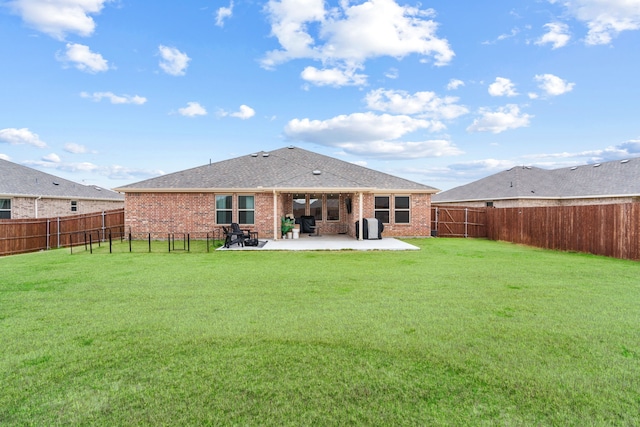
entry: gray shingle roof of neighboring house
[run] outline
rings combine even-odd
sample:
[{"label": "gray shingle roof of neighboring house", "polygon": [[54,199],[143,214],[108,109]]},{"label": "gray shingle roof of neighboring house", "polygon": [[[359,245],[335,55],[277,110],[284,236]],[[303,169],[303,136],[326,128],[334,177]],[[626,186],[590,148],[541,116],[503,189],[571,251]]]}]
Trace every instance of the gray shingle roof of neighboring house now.
[{"label": "gray shingle roof of neighboring house", "polygon": [[620,161],[613,161],[588,165],[549,170],[533,167],[515,167],[468,184],[451,189],[435,195],[431,198],[433,203],[446,202],[477,201],[513,199],[542,199],[605,198],[624,196],[640,196],[640,158],[634,158]]},{"label": "gray shingle roof of neighboring house", "polygon": [[29,197],[39,197],[58,198],[71,199],[69,198],[92,200],[123,201],[124,197],[122,194],[96,186],[90,186],[84,185],[5,160],[0,159],[0,196]]},{"label": "gray shingle roof of neighboring house", "polygon": [[286,191],[319,189],[326,190],[395,190],[426,193],[434,193],[439,191],[432,187],[360,166],[344,161],[295,147],[287,147],[269,152],[260,152],[169,174],[124,186],[115,190],[124,192],[157,191],[242,190],[271,190]]}]

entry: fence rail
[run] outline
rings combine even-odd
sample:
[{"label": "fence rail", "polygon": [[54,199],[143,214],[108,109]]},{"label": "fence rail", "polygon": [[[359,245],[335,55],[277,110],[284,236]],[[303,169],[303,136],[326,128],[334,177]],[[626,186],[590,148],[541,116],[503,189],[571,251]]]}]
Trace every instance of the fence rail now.
[{"label": "fence rail", "polygon": [[431,227],[433,234],[442,237],[469,237],[476,238],[487,237],[486,230],[486,214],[487,208],[449,207],[444,207],[434,206],[432,209],[432,222]]},{"label": "fence rail", "polygon": [[624,259],[640,260],[640,203],[627,203],[623,204],[512,208],[488,208],[487,213],[487,235],[489,239],[506,241],[550,249],[582,252]]},{"label": "fence rail", "polygon": [[124,233],[124,209],[113,210],[65,217],[29,219],[0,220],[0,256],[22,253],[32,252],[54,248],[67,247],[73,245],[84,244],[84,235],[88,233],[99,240],[106,240],[109,230],[120,230]]}]

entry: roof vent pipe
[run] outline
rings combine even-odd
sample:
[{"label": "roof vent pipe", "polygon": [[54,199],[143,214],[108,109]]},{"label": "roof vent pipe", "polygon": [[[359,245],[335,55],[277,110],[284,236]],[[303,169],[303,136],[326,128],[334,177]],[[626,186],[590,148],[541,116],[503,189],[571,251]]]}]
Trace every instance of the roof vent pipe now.
[{"label": "roof vent pipe", "polygon": [[321,173],[321,171],[319,170],[314,170],[313,173],[313,175],[320,175]]},{"label": "roof vent pipe", "polygon": [[262,155],[264,158],[269,157],[269,153],[263,153]]},{"label": "roof vent pipe", "polygon": [[253,153],[252,152],[251,157],[258,157],[258,153]]}]

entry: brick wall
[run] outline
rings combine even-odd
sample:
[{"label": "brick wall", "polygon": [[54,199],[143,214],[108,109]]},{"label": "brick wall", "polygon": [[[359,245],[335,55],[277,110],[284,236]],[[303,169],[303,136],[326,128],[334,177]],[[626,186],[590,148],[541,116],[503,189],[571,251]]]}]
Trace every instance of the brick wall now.
[{"label": "brick wall", "polygon": [[[151,233],[154,238],[164,238],[170,233],[190,233],[203,235],[223,226],[215,223],[215,193],[127,193],[125,201],[125,226],[138,238]],[[410,197],[410,224],[385,224],[384,236],[411,237],[430,236],[430,195],[417,194]],[[357,194],[341,194],[339,199],[340,221],[328,221],[324,218],[317,222],[321,233],[326,235],[342,233],[355,237],[355,223],[359,214],[359,198]],[[240,227],[259,232],[259,238],[274,238],[273,193],[255,193],[255,224]],[[292,211],[292,193],[277,194],[275,230],[279,237],[280,218]],[[363,214],[365,218],[374,216],[374,194],[364,194],[363,199]],[[237,201],[238,194],[233,194],[233,222],[238,222]],[[352,210],[350,214],[346,212],[345,198],[351,198]],[[390,197],[393,204],[393,193]]]},{"label": "brick wall", "polygon": [[[37,218],[49,218],[60,217],[119,209],[125,206],[123,201],[105,201],[93,200],[71,199],[62,199],[42,198],[36,201],[36,198],[14,197],[11,200],[11,219],[23,219],[36,218],[36,202],[37,204]],[[76,201],[77,211],[71,211],[71,201]]]},{"label": "brick wall", "polygon": [[[217,231],[218,236],[222,236],[222,226],[227,224],[216,224],[215,193],[127,193],[125,197],[125,227],[131,231],[135,238],[140,238],[151,233],[153,238],[164,238],[170,233],[191,233],[194,238],[201,238],[209,232]],[[254,195],[255,211],[255,224],[251,225],[241,224],[242,228],[259,232],[260,238],[271,238],[273,234],[273,195],[268,193],[259,193]],[[237,193],[233,193],[233,201],[232,222],[238,222],[238,212]]]}]

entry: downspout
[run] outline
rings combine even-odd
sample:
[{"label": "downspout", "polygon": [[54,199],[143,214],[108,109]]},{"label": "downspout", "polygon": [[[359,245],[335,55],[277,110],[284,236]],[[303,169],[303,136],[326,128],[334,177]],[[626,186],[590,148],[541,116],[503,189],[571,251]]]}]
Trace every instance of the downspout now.
[{"label": "downspout", "polygon": [[274,188],[273,190],[273,224],[274,236],[274,240],[278,240],[278,226],[277,221],[278,223],[277,210],[276,190]]},{"label": "downspout", "polygon": [[37,220],[38,216],[38,199],[39,201],[42,197],[43,196],[38,196],[35,200],[35,217]]},{"label": "downspout", "polygon": [[363,194],[361,191],[359,194],[359,220],[358,224],[359,230],[358,240],[363,240]]}]

